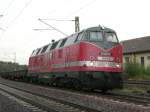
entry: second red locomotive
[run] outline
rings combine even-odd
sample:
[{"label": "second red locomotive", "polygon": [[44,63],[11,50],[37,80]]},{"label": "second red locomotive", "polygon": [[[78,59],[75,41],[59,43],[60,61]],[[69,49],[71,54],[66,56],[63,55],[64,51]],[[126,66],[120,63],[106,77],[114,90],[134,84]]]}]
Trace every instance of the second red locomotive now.
[{"label": "second red locomotive", "polygon": [[37,81],[43,83],[47,83],[51,85],[60,86],[74,87],[77,89],[81,88],[100,89],[104,91],[111,89],[118,88],[122,88],[122,80],[121,76],[122,68],[122,47],[118,40],[117,36],[115,31],[111,29],[99,26],[98,27],[94,27],[88,28],[72,35],[68,37],[61,39],[57,41],[34,50],[29,60],[28,73],[28,78],[33,81]]}]

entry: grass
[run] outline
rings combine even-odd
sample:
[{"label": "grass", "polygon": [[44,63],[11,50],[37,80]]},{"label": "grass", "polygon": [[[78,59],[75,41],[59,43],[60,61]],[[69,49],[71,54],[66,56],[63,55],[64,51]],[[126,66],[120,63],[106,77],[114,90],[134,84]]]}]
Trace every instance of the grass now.
[{"label": "grass", "polygon": [[146,90],[141,88],[133,87],[131,88],[125,88],[121,90],[121,91],[125,93],[138,94],[145,94],[146,92]]},{"label": "grass", "polygon": [[150,80],[150,66],[149,66],[146,68],[145,69],[142,65],[141,67],[140,64],[131,62],[132,63],[126,63],[124,68],[124,72],[128,74],[128,79],[139,80]]},{"label": "grass", "polygon": [[135,87],[125,87],[122,89],[114,89],[113,91],[120,93],[126,94],[137,95],[147,95],[147,89],[143,88]]},{"label": "grass", "polygon": [[149,76],[144,74],[140,74],[138,75],[137,75],[133,77],[128,77],[129,80],[150,80],[150,74]]}]

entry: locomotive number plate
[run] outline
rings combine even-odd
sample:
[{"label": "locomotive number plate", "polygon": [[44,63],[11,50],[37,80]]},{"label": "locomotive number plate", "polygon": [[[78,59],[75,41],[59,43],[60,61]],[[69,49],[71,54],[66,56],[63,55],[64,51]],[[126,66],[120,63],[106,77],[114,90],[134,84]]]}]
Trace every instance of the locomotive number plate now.
[{"label": "locomotive number plate", "polygon": [[99,57],[96,59],[103,61],[113,61],[115,59],[112,57]]}]

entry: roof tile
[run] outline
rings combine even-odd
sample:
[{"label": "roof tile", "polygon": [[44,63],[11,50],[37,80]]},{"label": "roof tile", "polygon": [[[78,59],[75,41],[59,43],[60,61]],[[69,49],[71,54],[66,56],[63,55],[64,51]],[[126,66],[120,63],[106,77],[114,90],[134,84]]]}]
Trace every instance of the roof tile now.
[{"label": "roof tile", "polygon": [[123,53],[130,53],[141,52],[150,51],[150,36],[146,36],[146,37],[137,38],[129,40],[126,40],[121,42],[123,45]]}]

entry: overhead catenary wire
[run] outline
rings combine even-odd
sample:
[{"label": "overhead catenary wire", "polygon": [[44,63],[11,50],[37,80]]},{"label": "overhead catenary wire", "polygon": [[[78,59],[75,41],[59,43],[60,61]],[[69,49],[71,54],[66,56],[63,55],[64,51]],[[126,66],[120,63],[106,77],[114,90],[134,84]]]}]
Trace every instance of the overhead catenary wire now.
[{"label": "overhead catenary wire", "polygon": [[76,21],[74,20],[68,20],[62,19],[58,19],[46,18],[48,19],[43,19],[41,20],[45,20],[58,21]]},{"label": "overhead catenary wire", "polygon": [[57,31],[65,36],[69,36],[60,30],[47,23],[41,19],[39,18],[38,20],[44,24],[48,26]]},{"label": "overhead catenary wire", "polygon": [[15,0],[11,0],[7,7],[6,7],[4,11],[5,17],[7,15],[9,11],[8,11],[10,7],[11,7]]},{"label": "overhead catenary wire", "polygon": [[[9,14],[9,10],[12,5],[13,4],[15,0],[11,0],[7,7],[4,9],[4,13],[2,13],[6,16],[5,17]],[[1,21],[0,20],[0,25],[2,23],[5,18]],[[5,31],[4,28],[3,29],[2,27],[3,31]]]},{"label": "overhead catenary wire", "polygon": [[[5,31],[1,26],[0,29],[0,30]],[[1,14],[0,17],[1,19],[3,16],[3,14]]]},{"label": "overhead catenary wire", "polygon": [[89,6],[93,4],[96,0],[93,0],[80,7],[79,8],[68,15],[67,14],[66,18],[71,16],[79,12]]},{"label": "overhead catenary wire", "polygon": [[79,32],[80,30],[79,21],[79,17],[76,16],[74,20],[70,20],[62,19],[41,19],[44,20],[59,21],[64,21],[62,22],[66,21],[64,22],[68,21],[66,22],[70,21],[70,22],[74,21],[75,23],[75,32]]},{"label": "overhead catenary wire", "polygon": [[[6,31],[19,17],[23,12],[30,4],[32,1],[33,0],[29,0],[25,5],[19,12],[15,17],[15,18],[11,20],[13,21],[10,21],[8,25],[6,26],[8,27],[2,28],[1,29],[2,31]],[[12,1],[9,6],[8,8],[11,6],[14,1],[15,0],[12,0]],[[3,32],[1,35],[3,35],[5,33]]]},{"label": "overhead catenary wire", "polygon": [[[49,18],[45,18],[47,19],[42,19],[40,20],[44,20],[57,21],[61,21],[66,22],[70,21],[71,22],[76,20],[71,20],[61,19],[57,19]],[[55,30],[53,29],[32,29],[36,31],[45,30]]]},{"label": "overhead catenary wire", "polygon": [[[69,14],[66,18],[69,16],[70,16],[82,10],[88,6],[94,3],[96,0],[91,0],[93,1],[89,2],[86,4],[80,7],[80,8],[73,12]],[[47,19],[41,19],[44,20],[59,21],[76,21],[74,20],[61,19],[57,19],[49,18],[45,18]],[[40,29],[39,28],[39,30],[40,30]],[[64,34],[63,33],[63,35],[64,35]],[[66,34],[65,33],[65,35],[66,35]]]},{"label": "overhead catenary wire", "polygon": [[29,0],[25,5],[15,17],[13,20],[12,18],[12,20],[8,25],[6,28],[10,27],[20,16],[23,12],[30,4],[32,1],[33,0]]},{"label": "overhead catenary wire", "polygon": [[47,30],[55,30],[53,29],[32,29],[36,31]]},{"label": "overhead catenary wire", "polygon": [[[3,14],[6,16],[7,15],[9,11],[8,11],[10,7],[11,7],[15,0],[11,0],[11,1],[5,9],[4,8]],[[0,14],[0,16],[1,16],[1,15]],[[2,16],[3,16],[3,15],[2,14]]]}]

